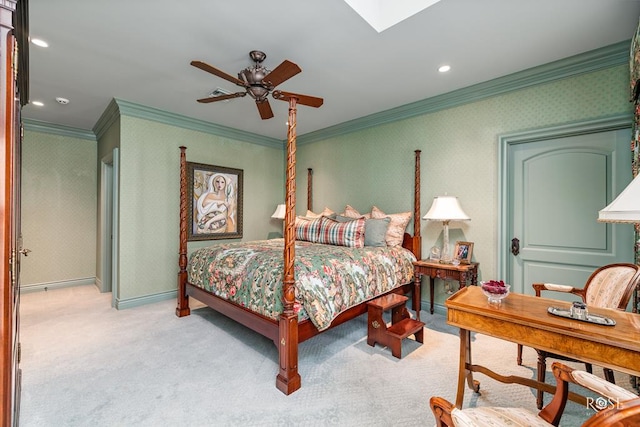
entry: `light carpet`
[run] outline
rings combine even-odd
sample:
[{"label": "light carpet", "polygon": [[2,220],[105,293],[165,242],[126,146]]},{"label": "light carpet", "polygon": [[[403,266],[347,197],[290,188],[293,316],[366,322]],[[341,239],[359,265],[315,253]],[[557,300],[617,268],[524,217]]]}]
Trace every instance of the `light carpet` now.
[{"label": "light carpet", "polygon": [[[421,312],[421,319],[427,323],[422,346],[411,339],[403,340],[402,359],[394,358],[386,348],[366,344],[366,314],[303,343],[299,348],[299,368],[303,388],[287,397],[275,388],[278,354],[272,342],[206,307],[194,308],[190,317],[175,317],[175,301],[166,301],[121,311],[110,308],[111,294],[99,294],[95,286],[81,286],[21,295],[22,382],[20,426],[299,426],[434,426],[434,419],[428,405],[430,396],[437,395],[455,401],[459,343],[458,330],[447,325],[444,316]],[[523,366],[516,366],[516,345],[478,334],[474,336],[473,361],[506,374],[535,378],[536,357],[533,350],[525,348]],[[464,406],[520,406],[536,411],[534,393],[524,386],[502,384],[478,373],[476,379],[481,380],[481,395],[465,390]],[[589,410],[570,403],[561,426],[576,426],[592,414]],[[622,375],[618,383],[628,386],[628,376]]]}]

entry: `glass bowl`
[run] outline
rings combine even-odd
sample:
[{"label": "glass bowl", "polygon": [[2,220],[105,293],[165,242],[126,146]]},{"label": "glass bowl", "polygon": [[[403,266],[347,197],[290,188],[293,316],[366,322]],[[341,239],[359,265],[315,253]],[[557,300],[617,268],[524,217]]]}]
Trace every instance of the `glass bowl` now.
[{"label": "glass bowl", "polygon": [[496,285],[495,281],[482,281],[480,284],[482,291],[488,299],[488,303],[500,304],[501,300],[507,297],[510,291],[510,285],[506,284],[503,286]]}]

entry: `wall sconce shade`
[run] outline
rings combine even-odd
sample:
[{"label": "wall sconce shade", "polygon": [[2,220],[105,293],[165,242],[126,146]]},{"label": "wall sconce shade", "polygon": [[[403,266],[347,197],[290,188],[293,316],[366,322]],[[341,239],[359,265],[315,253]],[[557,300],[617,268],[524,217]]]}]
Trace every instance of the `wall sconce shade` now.
[{"label": "wall sconce shade", "polygon": [[603,209],[599,211],[598,222],[627,223],[640,223],[640,175],[638,175],[618,196],[615,200]]},{"label": "wall sconce shade", "polygon": [[271,218],[278,219],[283,219],[285,218],[286,208],[285,204],[279,204],[276,209],[274,213],[272,214]]}]

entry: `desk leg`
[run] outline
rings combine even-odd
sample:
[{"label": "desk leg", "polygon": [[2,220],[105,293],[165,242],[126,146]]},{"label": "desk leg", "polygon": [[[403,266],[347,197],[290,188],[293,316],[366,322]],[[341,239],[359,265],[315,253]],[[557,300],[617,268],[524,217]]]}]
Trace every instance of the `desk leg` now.
[{"label": "desk leg", "polygon": [[435,283],[435,279],[434,277],[430,277],[430,314],[434,314],[434,293]]},{"label": "desk leg", "polygon": [[471,355],[471,338],[470,331],[465,329],[460,329],[460,344],[459,367],[459,372],[456,401],[456,407],[462,409],[462,405],[464,397],[464,384],[466,379],[468,387],[472,389],[474,392],[478,393],[480,388],[480,383],[473,379],[473,372],[468,367],[472,366]]}]

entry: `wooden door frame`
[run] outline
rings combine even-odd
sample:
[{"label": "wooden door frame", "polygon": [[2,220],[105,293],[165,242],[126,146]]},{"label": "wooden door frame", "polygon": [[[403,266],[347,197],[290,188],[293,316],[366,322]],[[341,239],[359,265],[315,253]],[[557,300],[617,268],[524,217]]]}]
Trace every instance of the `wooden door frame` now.
[{"label": "wooden door frame", "polygon": [[498,276],[507,279],[510,251],[510,238],[509,229],[510,225],[509,208],[508,181],[509,166],[508,161],[511,150],[515,145],[552,139],[626,129],[631,129],[633,118],[632,113],[627,113],[609,117],[574,123],[500,135],[498,139],[498,161],[499,169],[498,184],[499,188],[498,197],[498,245],[497,268]]}]

